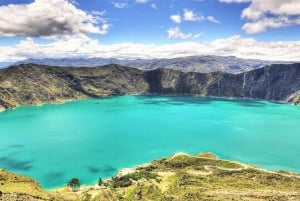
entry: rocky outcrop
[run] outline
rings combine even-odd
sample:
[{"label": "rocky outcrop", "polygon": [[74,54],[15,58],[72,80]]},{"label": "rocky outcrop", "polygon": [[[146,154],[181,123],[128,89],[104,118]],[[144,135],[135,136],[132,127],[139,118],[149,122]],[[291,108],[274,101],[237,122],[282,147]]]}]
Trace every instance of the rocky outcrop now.
[{"label": "rocky outcrop", "polygon": [[102,97],[115,95],[136,94],[182,95],[205,96],[247,98],[260,99],[300,104],[300,64],[283,64],[271,65],[258,69],[238,74],[233,74],[221,72],[206,73],[184,72],[171,69],[159,69],[147,71],[116,65],[110,65],[102,67],[81,68],[44,66],[32,64],[24,64],[0,70],[0,108],[10,109],[19,105],[40,104],[47,102],[61,102],[72,99],[76,99]]}]

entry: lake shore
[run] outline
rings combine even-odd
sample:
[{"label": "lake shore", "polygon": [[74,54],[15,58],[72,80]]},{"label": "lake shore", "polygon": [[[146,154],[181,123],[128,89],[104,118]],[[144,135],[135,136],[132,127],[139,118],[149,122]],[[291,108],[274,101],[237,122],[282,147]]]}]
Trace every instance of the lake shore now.
[{"label": "lake shore", "polygon": [[58,188],[46,191],[42,190],[37,182],[29,178],[0,170],[0,176],[5,179],[1,189],[1,194],[2,198],[13,201],[18,197],[24,200],[51,200],[55,201],[66,200],[70,201],[85,200],[91,201],[96,200],[108,201],[115,200],[151,200],[176,198],[176,200],[188,200],[192,199],[197,200],[207,199],[214,200],[229,200],[233,199],[254,201],[259,200],[287,200],[291,199],[296,200],[300,199],[300,193],[298,190],[300,186],[300,175],[291,172],[279,171],[270,171],[251,165],[229,160],[223,160],[217,159],[212,153],[202,153],[194,155],[190,155],[185,153],[178,153],[169,157],[155,160],[149,163],[130,168],[120,170],[118,174],[110,179],[102,180],[99,184],[89,185],[82,185],[77,191],[73,192],[70,187],[66,187]]}]

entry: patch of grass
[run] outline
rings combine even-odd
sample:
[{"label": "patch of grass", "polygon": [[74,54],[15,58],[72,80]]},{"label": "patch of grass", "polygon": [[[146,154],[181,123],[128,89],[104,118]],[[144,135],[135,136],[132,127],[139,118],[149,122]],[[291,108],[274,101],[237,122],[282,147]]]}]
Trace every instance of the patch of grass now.
[{"label": "patch of grass", "polygon": [[132,184],[132,180],[137,181],[141,179],[145,179],[148,180],[153,179],[157,179],[158,175],[154,173],[142,170],[134,173],[128,174],[121,177],[116,177],[112,179],[112,186],[115,188],[123,187],[127,187],[131,185]]}]

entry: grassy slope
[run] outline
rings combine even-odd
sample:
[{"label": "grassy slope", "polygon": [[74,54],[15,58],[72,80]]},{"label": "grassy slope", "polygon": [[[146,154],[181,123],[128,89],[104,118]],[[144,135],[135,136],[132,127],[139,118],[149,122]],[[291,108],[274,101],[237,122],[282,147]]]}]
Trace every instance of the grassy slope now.
[{"label": "grassy slope", "polygon": [[127,68],[114,65],[98,68],[69,68],[44,66],[40,66],[28,64],[29,65],[22,65],[0,70],[0,105],[4,108],[13,108],[20,105],[30,105],[41,104],[47,102],[60,102],[72,99],[79,99],[91,97],[102,97],[111,95],[132,94],[139,94],[145,91],[147,84],[143,79],[143,71],[131,68]]},{"label": "grassy slope", "polygon": [[[32,179],[31,178],[7,172],[3,170],[0,170],[0,190],[2,194],[3,198],[5,196],[12,196],[12,192],[19,195],[19,197],[24,197],[29,199],[33,199],[35,198],[38,200],[49,200],[49,196],[40,186],[37,182]],[[1,201],[1,196],[0,199]]]},{"label": "grassy slope", "polygon": [[[300,200],[300,176],[289,172],[274,172],[263,170],[253,166],[230,161],[216,159],[211,153],[194,155],[176,154],[170,157],[152,161],[151,163],[128,170],[120,172],[117,176],[105,181],[102,186],[82,186],[79,192],[71,192],[68,187],[54,190],[47,192],[42,191],[37,183],[30,179],[12,174],[5,180],[1,177],[0,183],[4,183],[0,189],[5,189],[4,192],[15,192],[26,193],[41,198],[40,200],[97,200],[105,201],[118,200],[134,201],[135,200],[161,200],[165,201],[172,200],[176,201],[185,200],[205,200],[209,201],[220,200],[245,200],[249,201],[272,200],[280,201],[293,200]],[[22,188],[17,188],[14,178],[21,181]]]}]

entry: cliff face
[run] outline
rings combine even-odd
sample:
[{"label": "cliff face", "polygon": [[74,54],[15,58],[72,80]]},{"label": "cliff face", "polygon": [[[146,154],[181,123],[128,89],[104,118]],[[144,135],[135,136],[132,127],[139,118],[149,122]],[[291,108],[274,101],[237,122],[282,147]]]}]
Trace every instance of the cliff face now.
[{"label": "cliff face", "polygon": [[102,67],[82,68],[55,67],[27,64],[11,67],[6,69],[0,70],[0,107],[7,109],[26,104],[41,104],[45,102],[59,102],[71,99],[78,99],[92,97],[101,97],[113,95],[134,94],[186,95],[213,96],[223,97],[252,98],[288,102],[300,104],[300,64],[284,64],[272,65],[259,69],[238,74],[232,74],[219,72],[209,73],[183,72],[170,69],[158,69],[150,71],[144,71],[132,68],[115,65],[111,65]]},{"label": "cliff face", "polygon": [[296,103],[300,103],[300,64],[293,64],[289,65],[275,65],[267,66],[263,68],[239,74],[232,74],[219,72],[211,73],[193,73],[195,72],[184,73],[179,71],[168,69],[159,69],[152,71],[148,71],[146,74],[146,79],[149,84],[149,88],[148,92],[162,94],[173,94],[192,95],[225,97],[252,98],[270,100]]}]

